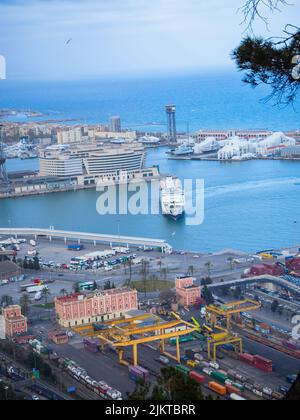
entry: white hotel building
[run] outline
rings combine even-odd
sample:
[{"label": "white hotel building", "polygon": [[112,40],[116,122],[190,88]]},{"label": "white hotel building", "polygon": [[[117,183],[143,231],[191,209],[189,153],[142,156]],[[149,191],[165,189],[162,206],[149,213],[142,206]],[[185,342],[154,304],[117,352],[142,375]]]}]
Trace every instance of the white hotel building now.
[{"label": "white hotel building", "polygon": [[158,176],[158,169],[154,168],[144,169],[146,154],[145,149],[139,146],[114,146],[104,147],[94,144],[65,148],[64,150],[51,148],[47,149],[40,154],[40,177],[77,177],[78,184],[83,185],[94,184],[102,179],[104,183],[125,181],[124,174],[127,180],[144,178]]}]

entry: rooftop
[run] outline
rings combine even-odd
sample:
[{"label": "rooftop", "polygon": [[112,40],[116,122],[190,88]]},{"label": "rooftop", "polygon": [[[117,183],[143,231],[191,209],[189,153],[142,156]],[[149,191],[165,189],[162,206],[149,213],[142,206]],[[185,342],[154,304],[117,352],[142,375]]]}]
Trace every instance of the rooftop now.
[{"label": "rooftop", "polygon": [[21,269],[21,268],[14,263],[10,261],[3,261],[1,262],[0,263],[0,276],[3,275],[7,275],[14,274]]},{"label": "rooftop", "polygon": [[58,297],[56,299],[57,301],[62,302],[71,302],[86,299],[91,298],[97,295],[98,296],[105,296],[118,295],[124,293],[134,292],[136,290],[125,287],[124,288],[120,288],[108,290],[104,290],[102,291],[98,290],[91,292],[87,292],[75,293],[68,296]]}]

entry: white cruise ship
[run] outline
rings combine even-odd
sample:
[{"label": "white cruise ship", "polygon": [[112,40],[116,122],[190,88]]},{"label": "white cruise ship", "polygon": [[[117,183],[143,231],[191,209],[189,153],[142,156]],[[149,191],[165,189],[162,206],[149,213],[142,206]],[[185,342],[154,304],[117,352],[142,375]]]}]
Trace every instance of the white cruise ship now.
[{"label": "white cruise ship", "polygon": [[167,177],[162,180],[160,184],[161,190],[161,206],[163,215],[167,216],[175,220],[177,220],[184,215],[185,209],[185,197],[184,192],[182,188],[181,182],[179,179],[175,179],[171,177]]}]

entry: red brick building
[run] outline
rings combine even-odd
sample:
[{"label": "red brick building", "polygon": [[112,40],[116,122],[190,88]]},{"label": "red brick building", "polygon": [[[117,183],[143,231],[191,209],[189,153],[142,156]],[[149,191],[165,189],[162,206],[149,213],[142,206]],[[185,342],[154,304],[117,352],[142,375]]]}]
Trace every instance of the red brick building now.
[{"label": "red brick building", "polygon": [[62,326],[66,328],[97,322],[104,322],[110,320],[121,318],[126,312],[138,309],[138,302],[137,291],[127,288],[119,288],[110,290],[98,291],[87,293],[78,293],[63,297],[57,297],[55,300],[55,307],[58,323]]},{"label": "red brick building", "polygon": [[27,318],[21,314],[21,307],[18,305],[13,305],[3,309],[3,314],[5,330],[6,337],[14,337],[14,336],[19,334],[26,333],[28,329]]},{"label": "red brick building", "polygon": [[191,277],[184,277],[180,278],[177,278],[175,282],[176,290],[176,294],[178,303],[182,305],[187,307],[195,305],[199,300],[201,297],[201,287],[199,286],[194,285],[194,279]]}]

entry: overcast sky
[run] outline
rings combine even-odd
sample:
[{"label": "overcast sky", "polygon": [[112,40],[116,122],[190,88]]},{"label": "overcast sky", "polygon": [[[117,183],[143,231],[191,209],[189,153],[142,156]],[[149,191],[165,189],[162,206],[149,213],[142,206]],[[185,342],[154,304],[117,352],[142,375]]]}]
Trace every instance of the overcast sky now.
[{"label": "overcast sky", "polygon": [[[7,78],[12,79],[76,79],[93,78],[113,74],[123,75],[153,73],[173,71],[181,72],[210,68],[217,69],[233,66],[230,57],[230,51],[240,42],[245,26],[241,25],[243,17],[238,10],[245,0],[50,0],[0,0],[0,53],[7,58]],[[299,0],[291,0],[295,5],[285,7],[282,12],[271,16],[270,32],[267,36],[278,35],[287,22],[297,24],[300,16]],[[257,33],[266,34],[266,27],[261,23],[257,23],[255,28]]]}]

